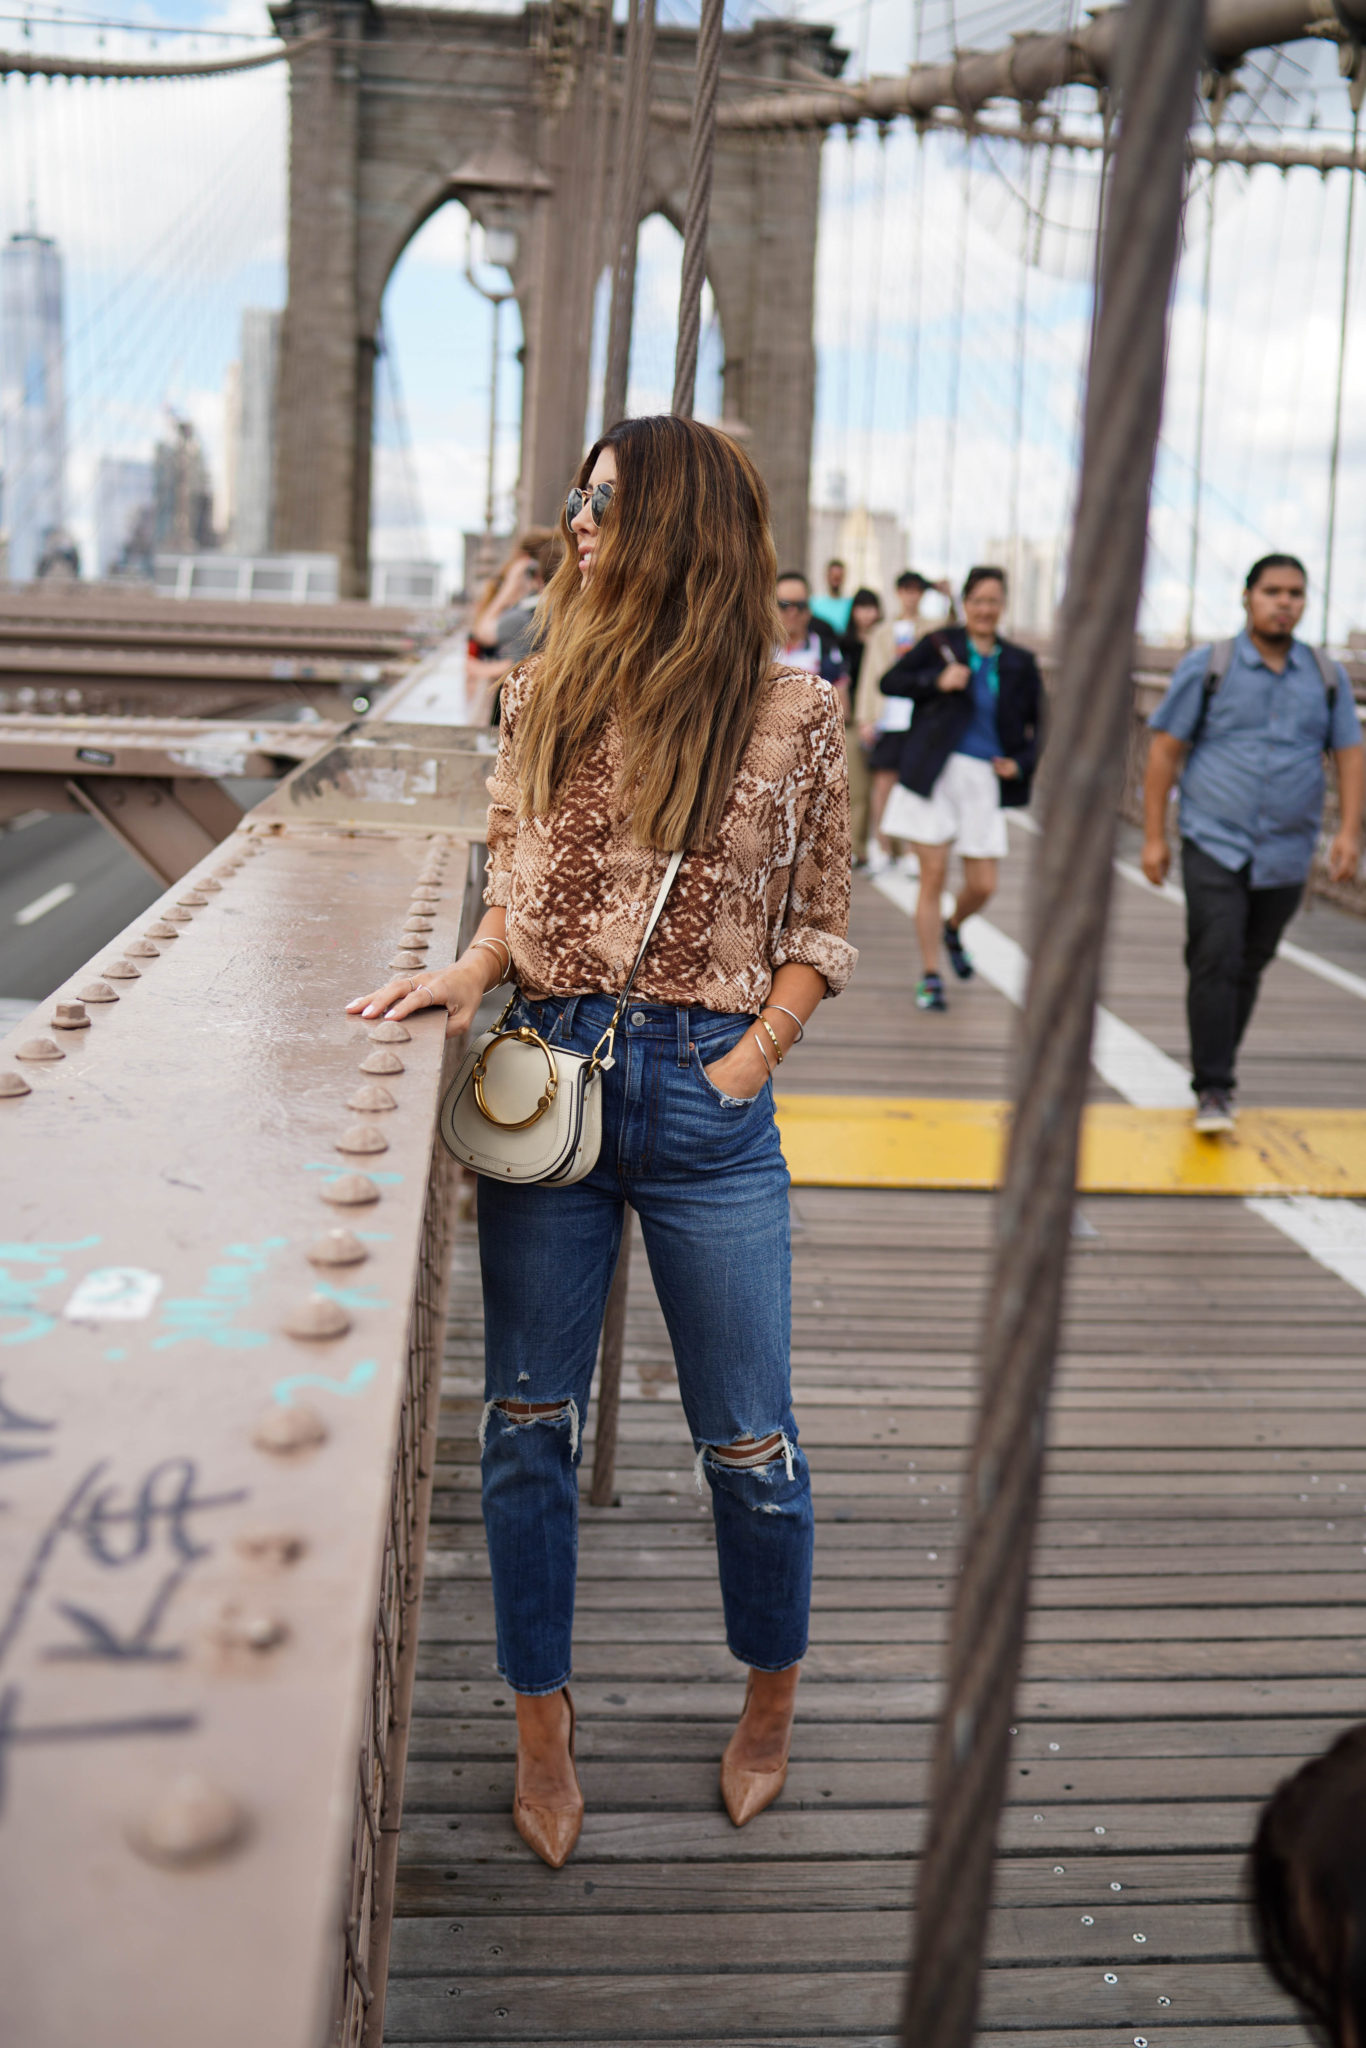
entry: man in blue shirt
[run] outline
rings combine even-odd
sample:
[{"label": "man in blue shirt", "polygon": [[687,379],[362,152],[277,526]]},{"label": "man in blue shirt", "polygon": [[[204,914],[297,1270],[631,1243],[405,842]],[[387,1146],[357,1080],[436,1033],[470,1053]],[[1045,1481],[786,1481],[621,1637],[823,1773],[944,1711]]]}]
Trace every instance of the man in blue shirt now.
[{"label": "man in blue shirt", "polygon": [[1152,735],[1145,782],[1143,870],[1150,883],[1162,885],[1170,862],[1165,830],[1168,799],[1179,775],[1183,879],[1187,908],[1188,1018],[1198,1132],[1232,1130],[1236,1053],[1254,1006],[1260,979],[1300,901],[1318,840],[1324,799],[1323,753],[1332,750],[1337,762],[1341,822],[1326,861],[1335,881],[1354,875],[1360,865],[1366,773],[1360,724],[1345,671],[1293,637],[1307,600],[1307,572],[1295,557],[1274,553],[1253,564],[1244,589],[1247,626],[1232,643],[1194,648],[1176,668],[1166,696],[1149,720]]}]

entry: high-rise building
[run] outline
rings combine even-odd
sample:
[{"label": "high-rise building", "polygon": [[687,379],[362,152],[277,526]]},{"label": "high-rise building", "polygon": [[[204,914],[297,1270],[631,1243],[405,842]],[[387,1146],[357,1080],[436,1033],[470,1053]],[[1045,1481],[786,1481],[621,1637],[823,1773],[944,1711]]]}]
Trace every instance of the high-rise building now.
[{"label": "high-rise building", "polygon": [[231,545],[238,554],[252,556],[266,554],[271,547],[274,498],[274,415],[281,316],[277,311],[247,307],[242,315],[239,359],[229,383],[227,428],[229,492],[229,524]]},{"label": "high-rise building", "polygon": [[150,577],[152,570],[154,483],[151,461],[102,456],[97,470],[95,530],[96,548],[96,574],[101,578],[130,570]]},{"label": "high-rise building", "polygon": [[8,535],[8,577],[15,582],[31,582],[65,524],[65,427],[61,258],[52,239],[29,232],[13,234],[0,253],[0,460],[0,526]]},{"label": "high-rise building", "polygon": [[154,448],[153,467],[154,538],[158,552],[195,553],[214,548],[217,542],[213,524],[213,493],[202,445],[192,422],[173,413],[168,414],[169,434]]}]

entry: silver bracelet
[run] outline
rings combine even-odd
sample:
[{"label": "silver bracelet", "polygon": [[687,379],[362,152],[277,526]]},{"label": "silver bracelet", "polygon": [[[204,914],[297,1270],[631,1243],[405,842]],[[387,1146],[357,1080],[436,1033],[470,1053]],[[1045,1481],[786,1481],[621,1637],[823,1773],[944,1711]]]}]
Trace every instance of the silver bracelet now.
[{"label": "silver bracelet", "polygon": [[506,941],[492,936],[485,936],[471,942],[470,951],[482,947],[501,947],[507,955],[507,965],[501,972],[495,987],[499,986],[510,977],[512,965],[512,957],[511,950]]},{"label": "silver bracelet", "polygon": [[768,1008],[772,1008],[789,1017],[797,1026],[797,1038],[795,1042],[800,1045],[804,1037],[804,1027],[800,1018],[784,1006],[775,1002],[770,1001],[761,1006],[761,1013]]},{"label": "silver bracelet", "polygon": [[752,1035],[760,1050],[770,1079],[772,1079],[774,1070],[757,1029]]}]

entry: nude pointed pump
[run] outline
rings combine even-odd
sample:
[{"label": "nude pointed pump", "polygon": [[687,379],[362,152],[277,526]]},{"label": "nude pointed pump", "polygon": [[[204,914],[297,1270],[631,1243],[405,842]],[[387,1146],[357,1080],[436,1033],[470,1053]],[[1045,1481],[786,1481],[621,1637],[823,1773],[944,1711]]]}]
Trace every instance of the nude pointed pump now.
[{"label": "nude pointed pump", "polygon": [[[513,1812],[514,1823],[520,1836],[548,1866],[557,1870],[564,1865],[578,1841],[583,1821],[584,1803],[575,1768],[576,1805],[552,1808],[524,1799],[521,1791],[519,1754],[516,1773]],[[569,1754],[572,1765],[575,1758],[575,1713],[571,1693],[566,1685],[563,1695],[569,1711]]]},{"label": "nude pointed pump", "polygon": [[[788,1771],[788,1760],[786,1756],[779,1768],[766,1771],[757,1771],[742,1767],[733,1761],[732,1753],[739,1731],[738,1727],[723,1755],[720,1772],[720,1790],[728,1815],[738,1829],[776,1800],[784,1788]],[[747,1680],[745,1702],[747,1710],[752,1678]],[[745,1717],[742,1708],[741,1723]]]}]

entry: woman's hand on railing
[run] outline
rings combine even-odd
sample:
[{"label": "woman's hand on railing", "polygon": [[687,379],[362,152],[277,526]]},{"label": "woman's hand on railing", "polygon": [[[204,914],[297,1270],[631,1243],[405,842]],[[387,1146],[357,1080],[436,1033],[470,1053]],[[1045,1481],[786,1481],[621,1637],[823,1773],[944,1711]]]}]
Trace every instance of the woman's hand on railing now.
[{"label": "woman's hand on railing", "polygon": [[366,1021],[379,1017],[399,1021],[426,1008],[440,1006],[447,1010],[446,1037],[455,1037],[468,1030],[485,995],[498,978],[496,953],[481,947],[452,966],[432,971],[421,977],[404,975],[393,979],[371,994],[353,1000],[345,1006],[348,1013]]}]

